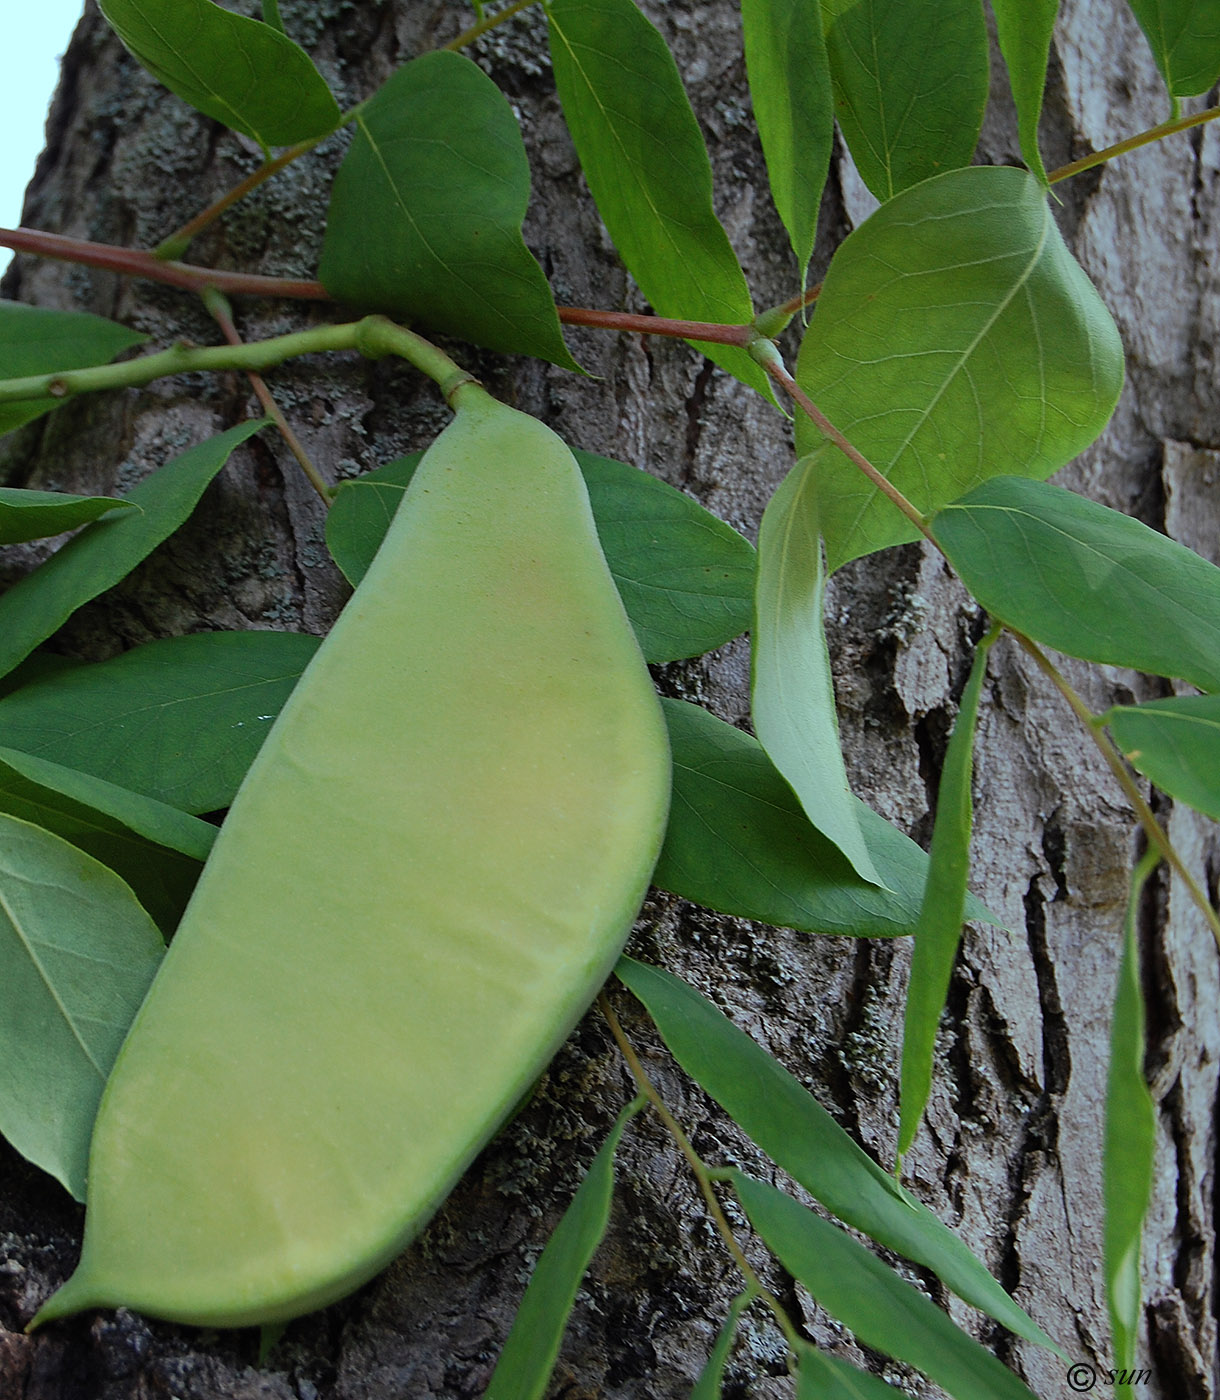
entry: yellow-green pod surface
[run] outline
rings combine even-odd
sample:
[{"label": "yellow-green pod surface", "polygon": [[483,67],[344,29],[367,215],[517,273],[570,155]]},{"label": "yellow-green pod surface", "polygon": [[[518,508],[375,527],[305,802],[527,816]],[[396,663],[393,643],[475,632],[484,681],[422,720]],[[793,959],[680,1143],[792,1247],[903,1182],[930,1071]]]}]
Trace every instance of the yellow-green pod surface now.
[{"label": "yellow-green pod surface", "polygon": [[610,972],[641,902],[664,835],[671,763],[659,704],[598,544],[580,473],[568,448],[543,425],[467,385],[457,391],[458,415],[425,456],[375,562],[290,698],[235,800],[176,938],[122,1049],[102,1100],[92,1142],[84,1251],[77,1271],[34,1321],[97,1306],[125,1305],[154,1316],[199,1325],[232,1326],[282,1321],[335,1300],[376,1273],[413,1238],[544,1067]]}]

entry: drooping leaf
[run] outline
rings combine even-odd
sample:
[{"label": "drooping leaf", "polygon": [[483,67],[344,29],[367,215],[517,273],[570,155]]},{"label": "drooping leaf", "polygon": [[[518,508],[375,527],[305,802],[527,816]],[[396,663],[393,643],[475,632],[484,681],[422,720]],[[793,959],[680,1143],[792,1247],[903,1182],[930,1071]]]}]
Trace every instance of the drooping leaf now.
[{"label": "drooping leaf", "polygon": [[1220,695],[1171,697],[1132,707],[1114,707],[1104,716],[1127,760],[1163,792],[1220,821]]},{"label": "drooping leaf", "polygon": [[200,112],[270,148],[320,137],[338,127],[342,114],[327,85],[305,51],[274,26],[233,13],[208,0],[98,0],[103,14],[135,58],[165,86]]},{"label": "drooping leaf", "polygon": [[89,524],[35,570],[18,581],[0,597],[0,676],[7,673],[60,627],[77,608],[121,580],[187,519],[203,492],[237,446],[265,426],[267,419],[243,423],[185,452],[134,487],[122,500],[137,508]]},{"label": "drooping leaf", "polygon": [[980,0],[821,0],[838,122],[861,177],[878,200],[886,201],[911,185],[949,169],[968,165],[978,138],[988,94],[988,40]]},{"label": "drooping leaf", "polygon": [[1046,173],[1038,145],[1038,126],[1041,113],[1051,44],[1059,0],[992,0],[1000,47],[1008,73],[1018,117],[1018,126],[1022,157],[1033,174],[1042,182],[1046,183]]},{"label": "drooping leaf", "polygon": [[133,508],[130,502],[108,497],[87,497],[63,493],[0,487],[0,546],[49,537],[71,530],[105,515],[112,510],[129,510]]},{"label": "drooping leaf", "polygon": [[958,1327],[929,1298],[902,1279],[854,1239],[780,1191],[735,1171],[732,1183],[753,1227],[788,1271],[799,1280],[828,1312],[849,1327],[861,1342],[921,1370],[957,1400],[1037,1400],[1015,1374]]},{"label": "drooping leaf", "polygon": [[962,1241],[864,1152],[791,1074],[690,986],[666,972],[623,957],[616,966],[615,975],[642,1001],[678,1063],[774,1161],[831,1212],[883,1245],[933,1270],[954,1292],[1019,1335],[1058,1352],[1054,1344],[997,1283]]},{"label": "drooping leaf", "polygon": [[530,192],[530,170],[518,123],[505,96],[471,59],[455,53],[435,50],[400,67],[360,110],[355,137],[334,181],[318,273],[335,299],[395,316],[501,352],[533,355],[570,368],[576,367],[564,343],[552,294],[542,269],[524,243],[521,230]]},{"label": "drooping leaf", "polygon": [[913,1141],[931,1089],[936,1032],[947,995],[965,916],[973,810],[972,795],[972,754],[980,697],[993,633],[977,649],[948,746],[940,781],[927,880],[917,926],[904,1017],[904,1030],[900,1085],[900,1122],[897,1152],[901,1159]]},{"label": "drooping leaf", "polygon": [[1178,98],[1206,93],[1220,78],[1220,9],[1213,0],[1129,0],[1131,9],[1145,35],[1174,104],[1175,116],[1178,109]]},{"label": "drooping leaf", "polygon": [[850,792],[840,744],[832,677],[824,627],[825,570],[818,520],[815,461],[808,458],[798,461],[767,505],[761,522],[752,653],[752,715],[755,731],[773,763],[795,792],[811,822],[846,856],[857,873],[865,880],[881,883],[861,830],[859,816]]},{"label": "drooping leaf", "polygon": [[[731,324],[749,323],[754,315],[749,290],[733,249],[713,209],[711,168],[707,150],[673,58],[661,36],[631,0],[553,0],[547,7],[553,68],[564,115],[597,208],[629,271],[657,314],[672,318]],[[743,349],[700,343],[699,348],[717,363],[764,394],[771,394],[764,374]]]},{"label": "drooping leaf", "polygon": [[538,1261],[483,1400],[540,1400],[546,1391],[579,1286],[609,1221],[613,1184],[613,1159],[627,1123],[645,1105],[642,1096],[627,1106],[619,1116]]},{"label": "drooping leaf", "polygon": [[752,1295],[747,1292],[739,1295],[734,1299],[699,1378],[688,1400],[720,1400],[725,1370],[733,1345],[741,1316],[752,1300]]},{"label": "drooping leaf", "polygon": [[971,593],[993,616],[1042,643],[1078,658],[1186,680],[1206,691],[1220,690],[1220,570],[1192,551],[1130,517],[1057,486],[1010,477],[996,477],[941,510],[932,523],[933,533]]},{"label": "drooping leaf", "polygon": [[880,1377],[863,1371],[810,1345],[801,1344],[797,1350],[798,1364],[796,1400],[895,1400],[906,1393],[891,1386]]},{"label": "drooping leaf", "polygon": [[109,1069],[162,956],[164,944],[153,923],[118,876],[64,840],[24,821],[0,813],[0,1132],[28,1159],[57,1178],[77,1199],[83,1199],[88,1148],[96,1109]]},{"label": "drooping leaf", "polygon": [[[914,932],[928,870],[928,856],[916,843],[854,797],[862,833],[884,889],[859,877],[841,852],[810,823],[797,799],[756,739],[696,705],[674,699],[662,698],[674,762],[673,796],[664,846],[652,878],[654,885],[718,912],[809,932],[865,937],[891,937]],[[998,922],[978,900],[969,899],[967,917],[993,923]]]},{"label": "drooping leaf", "polygon": [[32,684],[0,700],[0,743],[90,774],[186,812],[208,812],[227,807],[277,714],[320,643],[316,637],[293,633],[252,631],[204,633],[150,642],[104,662],[77,668]]},{"label": "drooping leaf", "polygon": [[175,929],[214,839],[216,828],[176,809],[81,772],[10,748],[0,748],[0,811],[50,830],[111,869],[129,885],[137,898],[167,936]]},{"label": "drooping leaf", "polygon": [[[575,455],[583,474],[603,551],[648,662],[659,663],[702,654],[736,637],[750,625],[755,571],[755,551],[742,536],[682,493],[635,467],[578,450]],[[364,576],[422,454],[416,452],[340,487],[327,518],[325,537],[333,558],[353,586]]]},{"label": "drooping leaf", "polygon": [[[1154,1167],[1157,1114],[1144,1074],[1146,1021],[1136,931],[1139,904],[1145,882],[1160,858],[1152,851],[1137,864],[1131,884],[1111,1030],[1103,1166],[1104,1228],[1104,1263],[1116,1369],[1133,1368],[1141,1314],[1140,1252],[1144,1220],[1150,1198]],[[1131,1396],[1131,1386],[1120,1385],[1114,1394]]]},{"label": "drooping leaf", "polygon": [[744,46],[751,100],[766,161],[770,190],[795,254],[803,282],[813,248],[819,209],[833,142],[834,106],[819,0],[741,0]]},{"label": "drooping leaf", "polygon": [[[1061,238],[1037,178],[1014,168],[974,167],[949,173],[907,191],[880,209],[843,242],[832,261],[797,363],[799,383],[832,422],[921,512],[929,513],[1000,471],[1043,479],[1088,445],[1107,423],[1122,384],[1123,350],[1111,316]],[[821,525],[831,570],[860,555],[918,537],[913,527],[802,415],[797,422],[798,453],[815,455]]]},{"label": "drooping leaf", "polygon": [[[108,363],[123,351],[145,342],[148,337],[104,318],[84,313],[53,310],[10,301],[0,301],[0,379],[21,378]],[[0,433],[6,433],[56,408],[62,400],[49,398],[0,404]]]},{"label": "drooping leaf", "polygon": [[44,649],[37,649],[29,655],[16,667],[0,678],[0,699],[26,685],[84,664],[80,659],[61,655]]}]

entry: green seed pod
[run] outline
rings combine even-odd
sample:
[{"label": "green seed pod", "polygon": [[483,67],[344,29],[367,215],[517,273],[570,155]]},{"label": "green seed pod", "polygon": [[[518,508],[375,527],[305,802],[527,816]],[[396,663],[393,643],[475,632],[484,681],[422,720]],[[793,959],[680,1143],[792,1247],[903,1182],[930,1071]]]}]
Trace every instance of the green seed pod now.
[{"label": "green seed pod", "polygon": [[534,1081],[607,977],[638,911],[661,843],[668,809],[670,760],[661,709],[598,544],[581,476],[568,448],[543,425],[464,384],[456,417],[425,456],[374,564],[296,688],[239,792],[177,935],[117,1060],[100,1107],[91,1150],[84,1252],[76,1273],[36,1316],[35,1324],[91,1307],[124,1305],[169,1320],[210,1327],[281,1322],[339,1298],[375,1274],[413,1238]]}]

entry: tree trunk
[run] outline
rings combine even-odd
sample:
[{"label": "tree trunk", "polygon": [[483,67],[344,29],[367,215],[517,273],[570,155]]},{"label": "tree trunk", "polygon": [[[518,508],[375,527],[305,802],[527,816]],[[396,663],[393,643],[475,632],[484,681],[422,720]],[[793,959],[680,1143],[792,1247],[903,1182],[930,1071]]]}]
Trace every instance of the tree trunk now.
[{"label": "tree trunk", "polygon": [[[941,1029],[937,1081],[906,1179],[1076,1360],[1109,1365],[1101,1259],[1100,1148],[1111,1006],[1134,835],[1133,816],[1086,737],[1015,645],[994,648],[977,747],[974,889],[1009,925],[968,929]],[[175,1328],[123,1311],[73,1319],[26,1338],[20,1329],[75,1263],[83,1214],[54,1183],[0,1147],[0,1400],[254,1400],[457,1400],[483,1391],[532,1265],[631,1085],[600,1017],[591,1012],[556,1059],[529,1106],[484,1153],[423,1238],[381,1277],[348,1300],[295,1323],[261,1366],[256,1335]],[[1220,408],[1213,386],[1220,297],[1211,259],[1220,221],[1220,136],[1208,125],[1058,186],[1060,225],[1118,321],[1128,353],[1128,382],[1111,428],[1061,479],[1219,559]],[[1208,931],[1176,881],[1161,880],[1140,911],[1152,1083],[1159,1110],[1158,1170],[1145,1247],[1144,1397],[1213,1400],[1220,1392],[1216,1337],[1217,955]],[[631,951],[685,976],[783,1061],[882,1163],[893,1162],[906,943],[819,938],[724,918],[656,894],[639,920]],[[456,348],[494,392],[552,424],[571,444],[645,466],[750,534],[792,459],[788,425],[771,408],[682,343],[582,330],[569,339],[593,378]],[[325,632],[347,593],[323,546],[323,510],[280,442],[265,434],[238,451],[191,521],[135,575],[72,619],[61,647],[94,660],[155,637],[202,629],[264,627]],[[650,1118],[638,1119],[621,1151],[612,1227],[580,1295],[553,1394],[664,1400],[688,1395],[738,1282],[672,1142]],[[70,47],[24,218],[30,227],[149,248],[257,165],[257,152],[168,95],[121,50],[91,3]],[[858,793],[921,841],[980,615],[936,555],[911,545],[842,569],[830,590],[831,643],[849,772]],[[248,408],[245,379],[222,374],[76,401],[0,442],[0,483],[93,492],[121,489]],[[791,296],[796,275],[769,198],[746,93],[736,6],[729,0],[652,0],[644,5],[671,44],[712,148],[720,210],[761,307]],[[585,192],[546,69],[544,23],[533,9],[473,50],[521,111],[536,184],[526,235],[563,303],[642,310]],[[428,443],[447,417],[436,392],[403,366],[324,356],[275,372],[273,390],[317,462],[337,481]],[[1048,168],[1164,119],[1166,100],[1145,45],[1123,7],[1064,0],[1042,133]],[[458,32],[466,8],[439,0],[280,0],[285,20],[349,107],[400,63]],[[339,135],[261,189],[191,247],[191,261],[281,275],[313,276],[328,182],[346,143]],[[186,292],[20,256],[3,284],[6,297],[120,318],[162,343],[216,339],[211,321]],[[672,1066],[627,995],[614,999],[673,1109],[708,1159],[774,1170]],[[748,650],[743,640],[699,661],[658,668],[659,685],[741,723],[748,714]],[[790,1395],[778,1335],[748,1318],[730,1367],[726,1396]],[[951,1312],[1048,1398],[1064,1394],[1065,1365],[947,1299]],[[836,154],[812,276],[869,205],[846,157]],[[882,1368],[760,1254],[756,1262],[817,1339],[845,1358]],[[1067,668],[1092,708],[1159,693],[1154,682],[1117,669]],[[1209,822],[1165,808],[1175,840],[1216,895],[1220,848]],[[1004,74],[997,64],[980,160],[1020,160]],[[238,322],[247,339],[298,327],[329,314],[297,304],[241,301]],[[936,1393],[921,1377],[891,1364],[884,1373],[914,1396]],[[939,1284],[900,1265],[943,1301]]]}]

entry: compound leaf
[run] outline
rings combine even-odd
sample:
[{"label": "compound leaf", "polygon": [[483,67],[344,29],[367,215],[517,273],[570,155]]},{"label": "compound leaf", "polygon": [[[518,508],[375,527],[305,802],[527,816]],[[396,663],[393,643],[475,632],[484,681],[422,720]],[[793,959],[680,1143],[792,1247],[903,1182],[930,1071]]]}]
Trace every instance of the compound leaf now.
[{"label": "compound leaf", "polygon": [[880,1377],[863,1371],[803,1342],[797,1349],[798,1368],[796,1392],[796,1400],[893,1400],[907,1394],[890,1385]]},{"label": "compound leaf", "polygon": [[1220,8],[1211,0],[1129,0],[1131,9],[1145,35],[1174,104],[1175,114],[1179,98],[1206,93],[1220,79]]},{"label": "compound leaf", "polygon": [[1127,760],[1165,793],[1220,821],[1220,695],[1171,697],[1132,707],[1114,707],[1104,716]]},{"label": "compound leaf", "polygon": [[54,536],[77,528],[105,515],[112,510],[129,510],[134,508],[131,502],[109,497],[88,497],[57,492],[0,487],[0,545],[7,545]]},{"label": "compound leaf", "polygon": [[1059,0],[992,0],[1000,46],[1008,73],[1017,113],[1021,152],[1027,166],[1044,185],[1047,178],[1038,143],[1038,126],[1042,108],[1050,49]]}]

